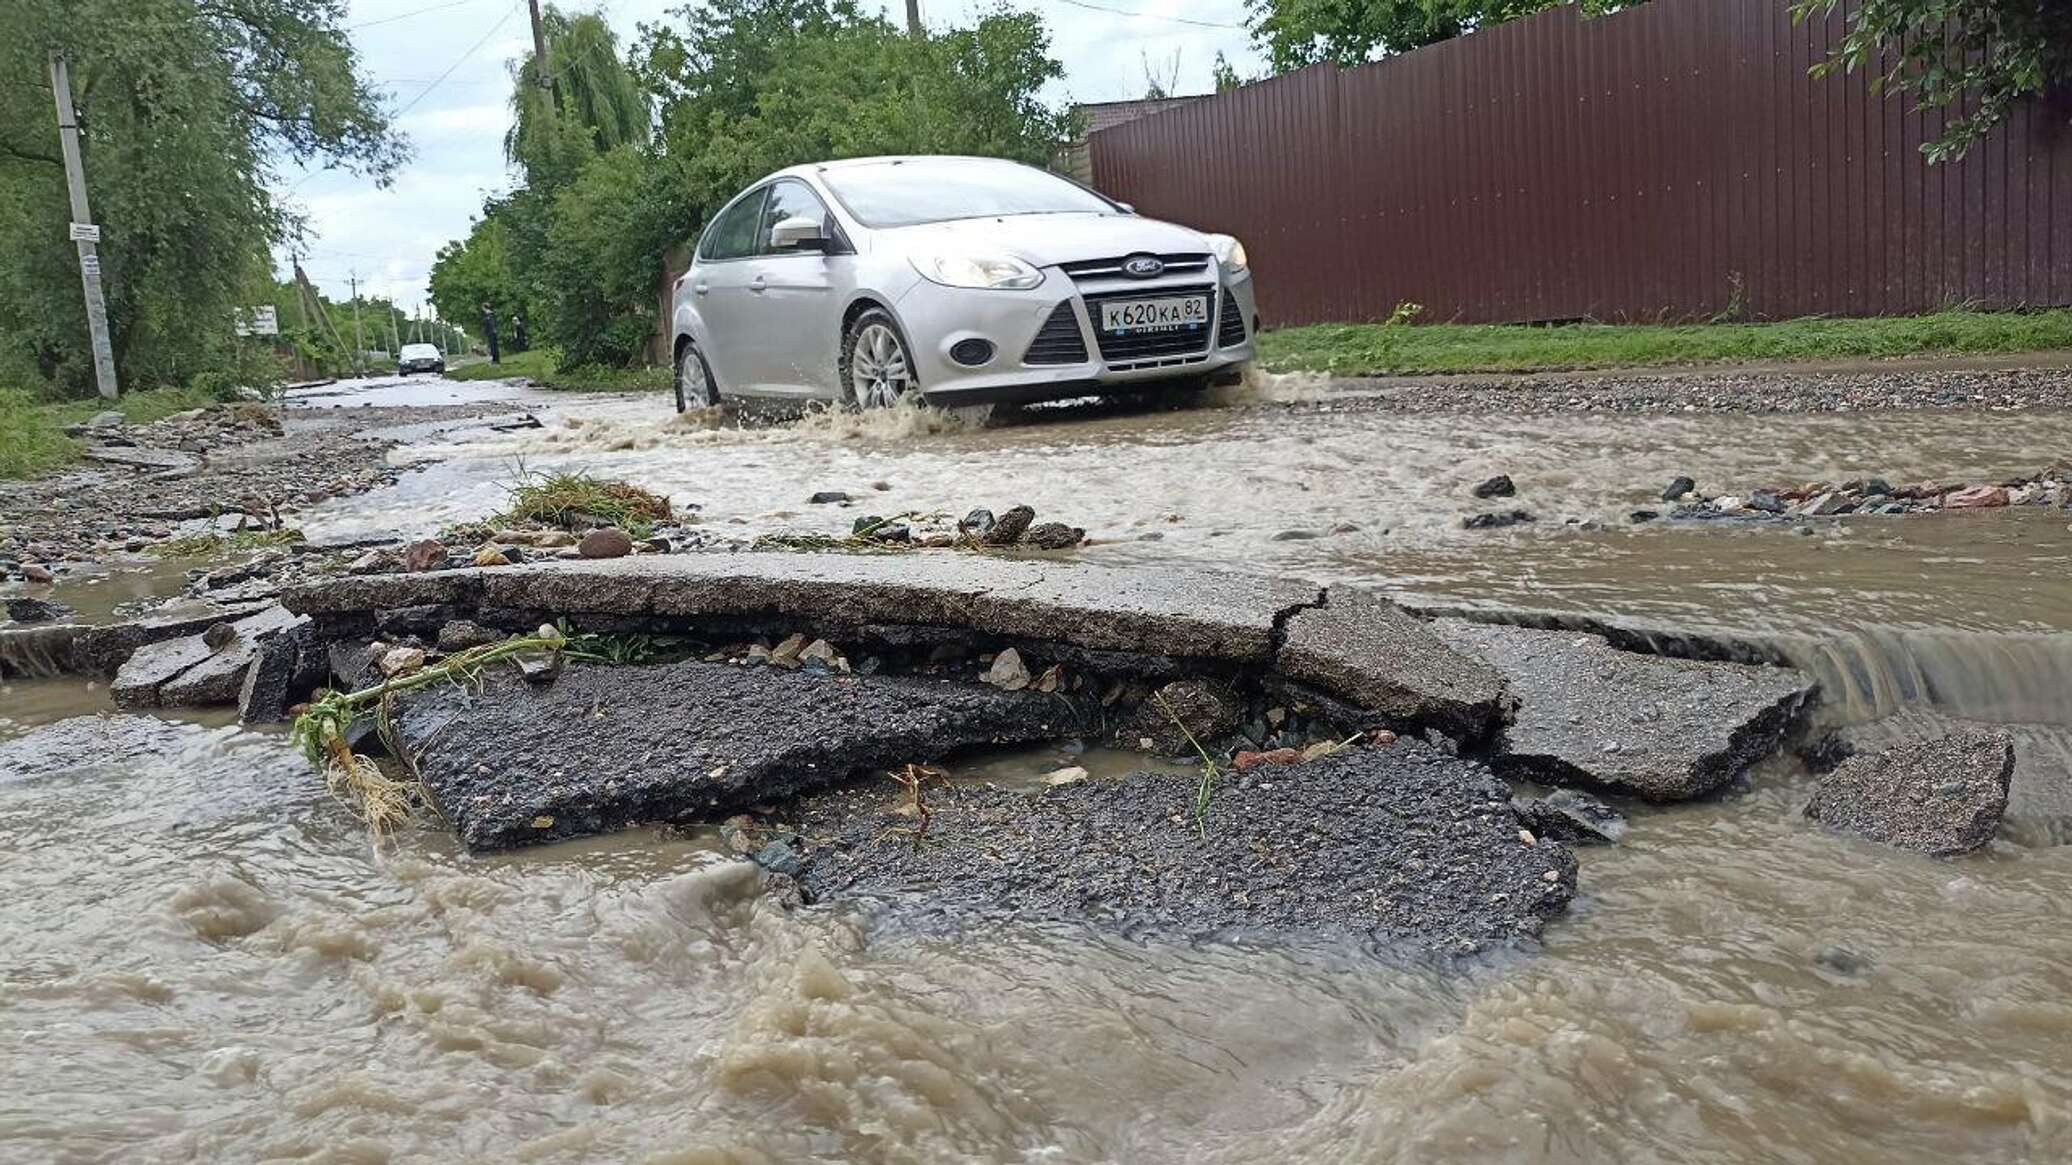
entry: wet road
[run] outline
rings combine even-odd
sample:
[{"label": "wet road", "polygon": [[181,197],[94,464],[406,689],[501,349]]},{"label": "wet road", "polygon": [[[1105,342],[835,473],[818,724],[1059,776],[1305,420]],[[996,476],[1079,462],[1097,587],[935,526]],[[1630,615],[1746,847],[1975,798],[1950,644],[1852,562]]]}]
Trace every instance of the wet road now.
[{"label": "wet road", "polygon": [[[1451,977],[1329,949],[1182,948],[1046,927],[927,938],[877,934],[850,912],[784,912],[699,837],[643,832],[492,859],[468,859],[439,832],[411,833],[376,854],[276,735],[188,722],[0,758],[0,1155],[26,1161],[1243,1162],[2050,1161],[2072,1154],[2072,850],[2001,842],[1970,860],[1938,863],[1825,836],[1800,818],[1807,778],[1782,766],[1738,800],[1642,813],[1624,845],[1583,854],[1583,897],[1538,955]],[[718,431],[672,421],[662,400],[521,396],[547,423],[531,433],[436,435],[400,456],[438,459],[391,490],[313,508],[300,520],[319,539],[484,517],[520,468],[621,476],[702,506],[702,525],[744,537],[782,527],[841,531],[860,512],[1029,504],[1100,539],[1086,557],[1350,580],[1429,601],[1502,603],[1707,623],[1787,637],[1867,681],[1853,707],[1936,700],[1988,718],[2072,725],[2064,703],[2072,539],[2064,515],[2034,512],[1850,521],[1831,534],[1628,526],[1617,520],[1679,472],[1719,490],[1821,477],[1959,478],[2029,471],[2072,446],[2072,415],[1959,413],[1839,417],[1394,417],[1315,402],[1169,413],[1091,415],[974,433],[832,421]],[[84,685],[49,681],[0,691],[0,740],[101,698]],[[1510,472],[1539,523],[1506,531],[1461,531],[1469,483]],[[1049,751],[969,762],[1003,778],[1065,760]],[[870,499],[850,510],[805,505],[822,488]]]}]

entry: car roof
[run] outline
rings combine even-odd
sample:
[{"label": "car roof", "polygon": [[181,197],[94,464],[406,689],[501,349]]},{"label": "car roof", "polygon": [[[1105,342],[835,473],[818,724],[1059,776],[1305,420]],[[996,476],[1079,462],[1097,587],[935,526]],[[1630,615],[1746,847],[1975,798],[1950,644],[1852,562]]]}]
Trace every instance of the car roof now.
[{"label": "car roof", "polygon": [[922,163],[952,162],[957,163],[982,163],[1006,166],[1023,166],[1025,164],[1007,159],[983,156],[942,154],[938,155],[884,155],[830,160],[791,166],[768,175],[763,181],[785,176],[800,176],[823,172],[866,167]]}]

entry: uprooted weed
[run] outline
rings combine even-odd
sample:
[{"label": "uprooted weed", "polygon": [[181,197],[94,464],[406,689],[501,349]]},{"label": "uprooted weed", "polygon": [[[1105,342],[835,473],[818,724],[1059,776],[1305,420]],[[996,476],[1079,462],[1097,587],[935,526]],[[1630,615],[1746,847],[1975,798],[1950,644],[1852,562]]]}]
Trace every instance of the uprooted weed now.
[{"label": "uprooted weed", "polygon": [[175,538],[152,544],[148,549],[156,556],[172,558],[202,557],[227,551],[242,551],[273,547],[291,546],[303,542],[306,538],[301,530],[289,527],[273,529],[248,529],[228,533],[209,532]]},{"label": "uprooted weed", "polygon": [[581,473],[562,473],[524,477],[511,489],[508,509],[490,519],[493,523],[510,525],[537,524],[579,533],[598,526],[618,526],[637,538],[646,536],[658,522],[670,520],[673,511],[667,498],[624,481],[600,479]]},{"label": "uprooted weed", "polygon": [[1206,813],[1215,781],[1220,774],[1218,765],[1186,725],[1159,693],[1153,692],[1152,698],[1160,710],[1181,733],[1202,759],[1202,775],[1197,789],[1194,813],[1198,836],[1206,841]]}]

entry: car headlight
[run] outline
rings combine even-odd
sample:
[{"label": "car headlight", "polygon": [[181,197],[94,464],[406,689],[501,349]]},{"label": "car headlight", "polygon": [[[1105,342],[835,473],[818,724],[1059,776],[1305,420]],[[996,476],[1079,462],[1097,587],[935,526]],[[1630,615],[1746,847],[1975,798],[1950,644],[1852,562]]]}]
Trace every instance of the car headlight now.
[{"label": "car headlight", "polygon": [[1024,290],[1037,287],[1045,280],[1042,272],[1020,259],[1001,254],[946,254],[915,257],[912,264],[923,277],[942,285],[959,288]]},{"label": "car headlight", "polygon": [[1248,265],[1248,257],[1241,243],[1233,236],[1217,234],[1208,236],[1212,250],[1223,267],[1232,272],[1244,271]]}]

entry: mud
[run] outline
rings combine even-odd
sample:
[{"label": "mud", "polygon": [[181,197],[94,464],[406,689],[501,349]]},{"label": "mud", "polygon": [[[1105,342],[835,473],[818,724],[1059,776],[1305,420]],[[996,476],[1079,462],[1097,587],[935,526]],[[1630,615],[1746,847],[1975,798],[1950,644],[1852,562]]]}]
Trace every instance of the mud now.
[{"label": "mud", "polygon": [[478,687],[441,686],[401,698],[401,734],[437,807],[469,849],[481,851],[548,842],[646,824],[716,821],[730,812],[886,767],[937,760],[964,747],[1024,743],[1090,734],[1099,716],[1093,701],[912,678],[855,677],[689,662],[619,667],[572,664],[547,684],[533,684],[506,670],[486,676]]},{"label": "mud", "polygon": [[804,838],[802,886],[814,902],[864,895],[877,898],[911,927],[914,912],[1021,922],[1040,920],[1088,921],[1134,933],[1228,940],[1331,938],[1459,956],[1535,938],[1575,893],[1575,859],[1560,843],[1522,840],[1506,787],[1480,766],[1406,740],[1384,748],[1350,750],[1300,767],[1222,781],[1197,817],[1198,778],[1151,773],[1071,783],[1033,793],[967,785],[924,789],[925,823],[907,796],[880,785],[808,797],[797,807],[795,825]]}]

